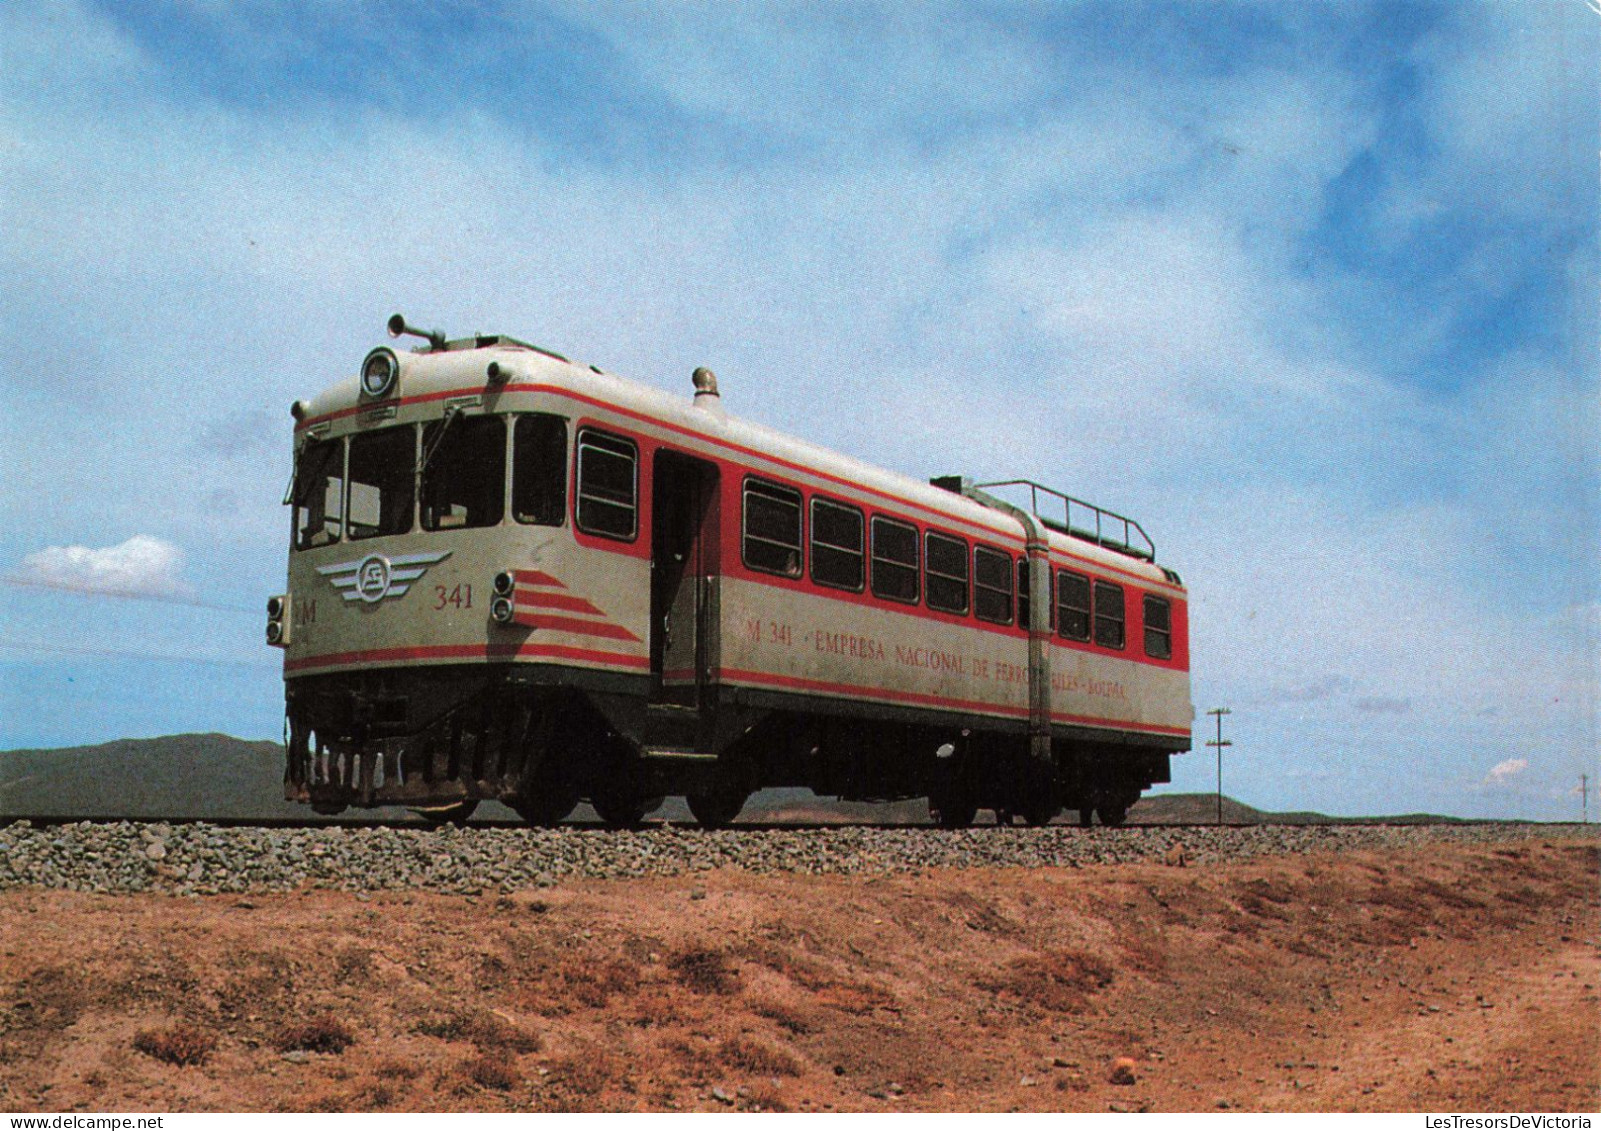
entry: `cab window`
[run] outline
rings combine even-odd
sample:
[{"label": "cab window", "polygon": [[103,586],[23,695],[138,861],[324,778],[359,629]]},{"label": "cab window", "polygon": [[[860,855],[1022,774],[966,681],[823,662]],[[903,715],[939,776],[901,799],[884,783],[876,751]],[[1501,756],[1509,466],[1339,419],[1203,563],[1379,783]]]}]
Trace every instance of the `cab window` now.
[{"label": "cab window", "polygon": [[506,422],[503,416],[455,416],[428,423],[423,430],[423,470],[421,478],[421,525],[428,531],[495,526],[501,521],[504,511],[506,448]]},{"label": "cab window", "polygon": [[400,426],[354,436],[349,441],[349,479],[348,520],[350,537],[357,539],[405,533],[412,528],[415,495],[416,431],[412,426]]},{"label": "cab window", "polygon": [[337,542],[342,534],[344,471],[344,440],[311,441],[303,447],[297,459],[293,496],[295,549],[302,550]]},{"label": "cab window", "polygon": [[512,504],[514,518],[518,523],[548,526],[561,526],[564,520],[566,501],[567,437],[565,419],[560,416],[533,414],[516,417],[513,439]]}]

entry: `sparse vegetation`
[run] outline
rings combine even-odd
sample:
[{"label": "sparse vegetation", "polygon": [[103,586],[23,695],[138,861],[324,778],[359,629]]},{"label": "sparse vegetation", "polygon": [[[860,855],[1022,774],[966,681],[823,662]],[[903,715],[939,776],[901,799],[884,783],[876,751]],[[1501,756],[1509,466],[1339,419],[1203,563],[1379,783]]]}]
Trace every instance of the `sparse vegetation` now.
[{"label": "sparse vegetation", "polygon": [[804,1065],[788,1051],[758,1041],[748,1036],[740,1035],[724,1041],[719,1051],[719,1058],[726,1066],[759,1076],[772,1077],[801,1075]]},{"label": "sparse vegetation", "polygon": [[436,1018],[430,1018],[418,1023],[414,1031],[419,1034],[450,1042],[469,1041],[485,1052],[502,1049],[521,1054],[538,1051],[542,1045],[538,1034],[529,1032],[490,1010],[458,1011]]},{"label": "sparse vegetation", "polygon": [[522,1078],[510,1056],[504,1050],[490,1053],[483,1053],[463,1065],[463,1071],[475,1083],[482,1087],[500,1091],[509,1091],[521,1084]]},{"label": "sparse vegetation", "polygon": [[1026,955],[1007,964],[1003,973],[993,977],[977,979],[977,984],[983,989],[999,995],[1014,997],[1026,1005],[1055,1012],[1077,1012],[1083,1009],[1091,995],[1111,985],[1114,978],[1112,967],[1097,958],[1079,951],[1060,950],[1036,955]]},{"label": "sparse vegetation", "polygon": [[698,947],[678,952],[670,958],[668,964],[680,983],[694,992],[702,994],[729,995],[738,989],[738,971],[731,964],[727,955],[719,950]]},{"label": "sparse vegetation", "polygon": [[214,1035],[192,1024],[181,1022],[163,1030],[141,1030],[133,1037],[133,1048],[165,1063],[181,1067],[202,1065],[215,1049],[217,1041]]},{"label": "sparse vegetation", "polygon": [[288,1025],[279,1030],[272,1043],[281,1052],[302,1051],[329,1054],[340,1054],[354,1042],[354,1036],[348,1027],[334,1017],[322,1016],[305,1022]]}]

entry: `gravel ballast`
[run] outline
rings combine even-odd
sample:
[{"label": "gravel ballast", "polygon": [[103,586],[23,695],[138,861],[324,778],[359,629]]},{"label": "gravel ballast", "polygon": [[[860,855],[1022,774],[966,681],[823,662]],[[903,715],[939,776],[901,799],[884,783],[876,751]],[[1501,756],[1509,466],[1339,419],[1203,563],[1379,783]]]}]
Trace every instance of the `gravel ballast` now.
[{"label": "gravel ballast", "polygon": [[189,895],[327,889],[360,892],[413,889],[469,895],[547,885],[572,877],[604,879],[683,875],[725,867],[760,873],[879,874],[946,868],[1077,867],[1147,861],[1203,866],[1265,855],[1413,848],[1438,843],[1493,843],[1537,839],[1597,838],[1597,826],[1508,824],[1277,826],[1091,829],[1060,825],[1042,829],[981,827],[958,831],[923,828],[703,829],[658,825],[640,830],[368,827],[280,828],[222,827],[206,824],[78,823],[41,827],[20,821],[0,830],[0,889],[26,887],[104,893],[159,892]]}]

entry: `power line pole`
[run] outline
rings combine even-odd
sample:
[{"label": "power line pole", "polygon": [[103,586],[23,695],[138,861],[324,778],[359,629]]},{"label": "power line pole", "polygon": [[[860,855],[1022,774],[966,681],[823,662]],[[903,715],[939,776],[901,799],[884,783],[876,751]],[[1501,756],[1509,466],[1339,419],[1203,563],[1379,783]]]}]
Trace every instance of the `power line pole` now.
[{"label": "power line pole", "polygon": [[1216,824],[1220,826],[1222,822],[1222,797],[1221,780],[1223,748],[1232,745],[1231,741],[1224,740],[1222,736],[1222,717],[1232,713],[1228,707],[1220,707],[1209,710],[1207,714],[1215,717],[1217,728],[1217,739],[1206,742],[1206,746],[1216,748],[1217,763]]},{"label": "power line pole", "polygon": [[1584,823],[1588,823],[1588,774],[1581,774],[1581,788],[1583,811],[1583,819]]}]

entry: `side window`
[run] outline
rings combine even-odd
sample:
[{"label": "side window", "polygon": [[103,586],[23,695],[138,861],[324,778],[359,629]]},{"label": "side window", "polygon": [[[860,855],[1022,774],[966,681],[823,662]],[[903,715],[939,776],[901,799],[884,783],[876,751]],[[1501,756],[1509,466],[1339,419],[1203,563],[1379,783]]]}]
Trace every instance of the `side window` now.
[{"label": "side window", "polygon": [[1031,627],[1030,562],[1026,553],[1017,560],[1017,596],[1018,622],[1023,628]]},{"label": "side window", "polygon": [[789,577],[800,577],[802,570],[802,507],[800,491],[758,479],[746,479],[744,485],[743,516],[743,553],[745,564],[752,569]]},{"label": "side window", "polygon": [[293,492],[295,548],[301,550],[337,542],[342,534],[344,471],[344,440],[309,441],[302,449],[297,459]]},{"label": "side window", "polygon": [[416,430],[409,425],[353,436],[349,443],[349,482],[348,516],[350,537],[356,539],[404,533],[412,529],[415,492]]},{"label": "side window", "polygon": [[423,430],[423,472],[421,478],[421,524],[426,531],[497,526],[504,515],[507,419],[499,415],[453,416],[426,424]]},{"label": "side window", "polygon": [[1012,560],[1011,555],[978,545],[974,551],[974,597],[975,613],[979,619],[999,624],[1012,624]]},{"label": "side window", "polygon": [[919,559],[917,531],[914,526],[881,516],[874,516],[871,522],[871,588],[874,596],[915,605],[919,597]]},{"label": "side window", "polygon": [[1059,635],[1070,640],[1086,641],[1090,640],[1090,621],[1091,587],[1087,577],[1064,569],[1056,574],[1057,600],[1057,623]]},{"label": "side window", "polygon": [[517,416],[513,439],[512,498],[513,517],[519,523],[549,526],[563,525],[566,507],[567,444],[566,420],[558,416],[537,414]]},{"label": "side window", "polygon": [[1144,643],[1146,654],[1154,658],[1169,659],[1172,655],[1171,606],[1169,600],[1151,595],[1146,595],[1143,601]]},{"label": "side window", "polygon": [[637,477],[638,449],[632,441],[585,427],[579,431],[577,443],[577,527],[585,532],[631,542],[637,535]]},{"label": "side window", "polygon": [[929,531],[925,536],[927,604],[929,608],[947,612],[965,614],[969,607],[969,576],[967,543],[963,540]]},{"label": "side window", "polygon": [[1124,592],[1122,587],[1108,582],[1097,580],[1094,585],[1095,643],[1109,648],[1122,649],[1125,645],[1125,615]]},{"label": "side window", "polygon": [[865,570],[864,519],[860,509],[815,496],[811,499],[811,569],[813,582],[823,585],[858,592],[863,588]]}]

